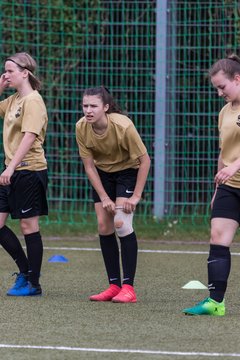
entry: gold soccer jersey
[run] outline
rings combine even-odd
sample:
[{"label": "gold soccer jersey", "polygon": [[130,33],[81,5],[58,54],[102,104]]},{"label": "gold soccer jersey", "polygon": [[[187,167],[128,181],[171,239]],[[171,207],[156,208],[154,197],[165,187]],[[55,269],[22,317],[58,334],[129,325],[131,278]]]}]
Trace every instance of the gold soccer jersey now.
[{"label": "gold soccer jersey", "polygon": [[107,114],[108,124],[106,131],[101,135],[96,134],[92,129],[92,125],[88,123],[84,117],[79,120],[76,125],[76,137],[79,149],[80,157],[85,158],[91,157],[94,159],[96,167],[106,172],[114,172],[130,168],[139,168],[139,162],[138,158],[147,152],[146,148],[141,139],[132,121],[127,116],[116,113],[110,113],[112,114]]},{"label": "gold soccer jersey", "polygon": [[28,170],[37,171],[47,169],[47,163],[45,157],[44,151],[42,147],[45,137],[48,119],[45,105],[40,94],[36,90],[26,96],[20,98],[18,93],[15,94],[0,102],[0,117],[4,117],[3,136],[3,142],[5,154],[5,164],[8,166],[20,144],[25,132],[30,132],[36,134],[37,136],[33,145],[22,161],[15,170]]},{"label": "gold soccer jersey", "polygon": [[[224,166],[227,166],[233,163],[236,159],[240,157],[240,128],[238,124],[237,125],[238,119],[239,114],[240,116],[240,107],[233,109],[231,103],[227,103],[222,109],[219,114],[219,125],[221,157]],[[240,171],[238,171],[224,184],[234,187],[239,188],[240,186]]]}]

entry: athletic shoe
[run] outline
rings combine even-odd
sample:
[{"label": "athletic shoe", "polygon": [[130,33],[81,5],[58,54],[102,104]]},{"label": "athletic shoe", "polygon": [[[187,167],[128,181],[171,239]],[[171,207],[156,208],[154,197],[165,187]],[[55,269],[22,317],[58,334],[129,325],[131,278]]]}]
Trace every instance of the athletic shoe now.
[{"label": "athletic shoe", "polygon": [[137,300],[135,292],[133,286],[127,284],[123,284],[122,287],[121,291],[114,297],[112,298],[112,302],[117,303],[133,303],[137,302]]},{"label": "athletic shoe", "polygon": [[13,295],[18,289],[27,285],[28,281],[27,278],[29,277],[24,273],[15,273],[12,275],[16,275],[16,279],[14,285],[7,291],[7,295]]},{"label": "athletic shoe", "polygon": [[104,291],[98,294],[90,296],[89,299],[92,301],[111,301],[113,297],[117,295],[120,291],[122,289],[118,286],[114,284],[110,284],[110,287]]},{"label": "athletic shoe", "polygon": [[190,308],[187,308],[182,311],[186,315],[205,315],[220,316],[224,316],[225,314],[225,305],[224,300],[220,303],[210,298],[206,298],[201,302],[197,303],[194,307]]},{"label": "athletic shoe", "polygon": [[42,290],[40,285],[36,287],[33,287],[31,283],[29,281],[26,285],[21,287],[17,289],[14,290],[16,291],[11,291],[11,293],[7,293],[7,295],[12,296],[38,296],[42,295]]}]

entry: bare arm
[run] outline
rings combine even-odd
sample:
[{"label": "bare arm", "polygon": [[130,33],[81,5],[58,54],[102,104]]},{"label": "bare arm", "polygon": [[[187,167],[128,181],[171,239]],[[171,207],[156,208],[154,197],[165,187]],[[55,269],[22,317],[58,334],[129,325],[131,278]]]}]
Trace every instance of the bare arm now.
[{"label": "bare arm", "polygon": [[132,196],[123,203],[123,210],[128,213],[129,213],[135,210],[136,206],[140,200],[142,195],[149,171],[151,162],[148,154],[144,154],[143,156],[139,157],[140,164],[138,172],[137,179],[134,191]]},{"label": "bare arm", "polygon": [[5,78],[5,74],[2,74],[0,77],[0,95],[2,94],[4,90],[8,87],[8,83],[6,79]]},{"label": "bare arm", "polygon": [[10,179],[16,168],[21,162],[24,158],[25,156],[32,146],[36,138],[36,134],[28,132],[27,131],[24,135],[22,140],[16,152],[8,166],[3,172],[0,176],[0,184],[2,185],[6,185],[10,184]]},{"label": "bare arm", "polygon": [[215,177],[215,181],[217,185],[224,183],[236,173],[240,168],[240,158],[236,159],[232,164],[228,166],[224,166],[223,161],[222,163],[221,155],[219,155],[218,164],[218,171]]},{"label": "bare arm", "polygon": [[225,167],[224,166],[224,165],[222,161],[221,154],[219,154],[218,161],[218,171],[217,169],[218,172]]}]

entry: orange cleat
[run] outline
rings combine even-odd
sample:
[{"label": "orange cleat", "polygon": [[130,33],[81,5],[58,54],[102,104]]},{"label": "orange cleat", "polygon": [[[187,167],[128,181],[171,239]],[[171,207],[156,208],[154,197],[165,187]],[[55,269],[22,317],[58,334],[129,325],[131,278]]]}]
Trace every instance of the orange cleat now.
[{"label": "orange cleat", "polygon": [[114,284],[110,284],[110,287],[104,291],[100,293],[95,295],[92,295],[88,298],[92,301],[111,301],[113,297],[115,297],[121,290],[122,289],[118,286]]},{"label": "orange cleat", "polygon": [[112,302],[117,303],[133,303],[137,302],[137,300],[135,292],[133,286],[127,284],[123,284],[122,287],[121,291],[114,297],[112,298]]}]

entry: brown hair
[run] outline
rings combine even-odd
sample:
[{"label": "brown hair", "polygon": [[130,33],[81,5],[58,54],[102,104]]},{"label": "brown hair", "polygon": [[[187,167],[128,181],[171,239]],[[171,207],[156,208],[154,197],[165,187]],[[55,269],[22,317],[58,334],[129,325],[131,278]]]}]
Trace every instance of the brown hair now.
[{"label": "brown hair", "polygon": [[123,112],[120,107],[116,104],[112,96],[107,88],[103,86],[98,87],[85,89],[84,94],[83,92],[83,97],[86,96],[93,96],[95,95],[99,97],[102,101],[104,105],[108,104],[109,106],[109,110],[108,108],[107,113],[118,113],[123,114]]},{"label": "brown hair", "polygon": [[224,58],[219,60],[215,63],[213,65],[210,69],[209,72],[209,76],[211,77],[215,75],[220,71],[223,71],[227,78],[231,79],[232,80],[236,74],[240,74],[240,59],[236,54],[232,53],[231,54],[226,57],[228,58]]},{"label": "brown hair", "polygon": [[23,71],[24,69],[28,70],[29,74],[29,81],[31,85],[34,90],[40,90],[41,86],[41,82],[34,74],[35,71],[37,67],[36,61],[27,53],[25,52],[18,52],[20,53],[16,53],[13,55],[8,57],[5,61],[11,61],[15,63],[18,67],[19,69]]}]

